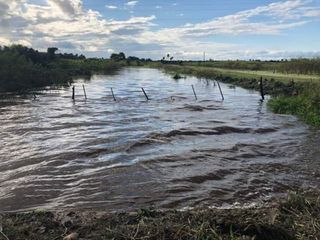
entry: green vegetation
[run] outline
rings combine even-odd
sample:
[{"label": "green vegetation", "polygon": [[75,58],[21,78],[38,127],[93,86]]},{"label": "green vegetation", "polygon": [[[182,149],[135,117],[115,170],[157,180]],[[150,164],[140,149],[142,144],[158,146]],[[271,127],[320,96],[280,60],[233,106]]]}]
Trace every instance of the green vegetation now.
[{"label": "green vegetation", "polygon": [[119,69],[123,64],[109,60],[99,59],[86,59],[83,55],[63,54],[56,54],[57,48],[49,48],[46,53],[36,51],[36,50],[18,45],[13,45],[13,46],[0,48],[0,92],[9,91],[23,91],[32,88],[38,88],[53,85],[59,86],[64,85],[68,85],[74,77],[81,75],[89,76],[96,72],[111,73]]},{"label": "green vegetation", "polygon": [[175,75],[174,73],[173,79],[178,80],[182,78],[183,78],[180,74],[176,73]]},{"label": "green vegetation", "polygon": [[[176,240],[189,239],[238,240],[243,239],[272,240],[276,239],[283,240],[291,240],[320,239],[320,200],[318,194],[308,195],[297,192],[290,192],[285,202],[275,203],[271,207],[244,209],[209,209],[199,210],[158,212],[150,209],[142,209],[138,212],[106,214],[104,213],[82,212],[77,213],[73,212],[66,213],[36,212],[30,213],[4,214],[0,220],[1,231],[0,238],[6,235],[8,239],[20,240],[25,239],[43,240],[64,239],[133,239],[165,239]],[[78,238],[71,238],[71,233]]]},{"label": "green vegetation", "polygon": [[115,53],[111,54],[110,59],[114,61],[122,61],[126,59],[126,57],[124,53],[123,52],[117,53],[119,54]]},{"label": "green vegetation", "polygon": [[[166,63],[156,62],[150,63],[146,66],[164,69],[166,71],[175,75],[185,74],[210,79],[216,79],[228,83],[238,85],[245,88],[259,90],[259,81],[262,76],[263,80],[264,92],[273,96],[273,99],[269,101],[268,105],[275,113],[284,114],[293,114],[298,116],[306,122],[320,128],[320,75],[312,74],[313,75],[297,74],[307,70],[302,69],[314,69],[309,71],[316,74],[320,67],[319,59],[309,60],[302,59],[300,64],[298,60],[279,62],[258,62],[265,68],[271,64],[274,68],[277,63],[290,74],[263,70],[256,71],[239,69],[227,69],[212,67],[208,67],[212,64],[218,65],[218,62],[205,62],[201,64],[196,62],[176,62]],[[241,63],[239,67],[244,68],[246,62],[250,67],[253,62],[235,61]],[[304,66],[298,73],[294,67],[295,66]],[[290,66],[294,69],[290,70],[288,66]],[[223,65],[223,61],[219,66]],[[226,63],[231,64],[231,62]]]},{"label": "green vegetation", "polygon": [[164,57],[161,62],[167,64],[181,64],[185,65],[198,67],[200,66],[205,67],[226,69],[233,70],[238,70],[261,71],[265,71],[274,73],[297,74],[306,74],[304,75],[320,74],[320,58],[308,59],[298,59],[275,61],[267,61],[253,60],[245,61],[241,60],[231,61],[213,61],[213,60],[202,62],[204,61],[185,61],[183,62],[168,60],[166,62]]},{"label": "green vegetation", "polygon": [[300,90],[301,93],[294,96],[288,96],[284,95],[276,97],[272,99],[268,102],[268,106],[270,107],[272,111],[282,114],[291,114],[299,116],[303,120],[308,123],[315,126],[320,127],[320,82],[316,83],[306,83],[301,85]]}]

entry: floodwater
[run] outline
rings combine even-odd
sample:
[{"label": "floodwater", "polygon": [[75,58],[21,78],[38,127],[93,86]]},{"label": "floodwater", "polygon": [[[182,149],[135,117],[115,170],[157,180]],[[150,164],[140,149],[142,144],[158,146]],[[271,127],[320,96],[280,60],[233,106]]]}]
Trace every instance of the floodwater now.
[{"label": "floodwater", "polygon": [[[225,207],[238,205],[242,206],[265,202],[276,196],[285,194],[288,189],[320,187],[319,132],[301,123],[294,116],[278,115],[271,113],[261,101],[258,93],[220,83],[225,99],[222,103],[218,87],[211,81],[190,77],[176,81],[159,70],[139,68],[127,68],[113,76],[93,76],[90,81],[79,80],[75,81],[76,91],[75,103],[71,99],[71,88],[42,92],[36,100],[25,96],[18,96],[8,99],[2,99],[0,105],[0,211],[19,211],[35,209],[87,209],[113,211],[122,211],[148,207],[167,208],[203,207],[208,206]],[[140,88],[144,87],[151,100],[147,102]],[[87,101],[83,97],[82,83],[86,85]],[[196,102],[191,88],[192,83],[199,98]],[[113,88],[117,102],[113,100],[110,89]]]}]

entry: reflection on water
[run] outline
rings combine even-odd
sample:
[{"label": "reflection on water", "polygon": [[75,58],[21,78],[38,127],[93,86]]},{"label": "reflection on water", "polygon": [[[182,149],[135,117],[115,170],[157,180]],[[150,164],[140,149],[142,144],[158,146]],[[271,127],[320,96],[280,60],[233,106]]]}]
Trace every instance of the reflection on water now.
[{"label": "reflection on water", "polygon": [[[81,79],[76,84],[76,102],[71,101],[71,88],[44,92],[36,101],[25,96],[12,99],[2,99],[0,107],[0,210],[8,210],[79,208],[113,210],[124,210],[150,206],[165,208],[178,207],[224,206],[238,202],[245,204],[264,201],[293,187],[319,186],[319,161],[315,158],[319,155],[319,133],[309,129],[291,116],[283,116],[270,113],[259,100],[259,94],[254,92],[221,84],[226,100],[222,103],[218,87],[211,81],[202,80],[191,77],[177,81],[157,70],[129,68],[114,76],[94,76],[89,82],[85,82],[88,100],[84,101]],[[191,83],[195,86],[199,101],[195,101],[192,90]],[[151,100],[147,102],[140,88],[144,87]],[[110,88],[113,88],[117,101],[113,100]]]}]

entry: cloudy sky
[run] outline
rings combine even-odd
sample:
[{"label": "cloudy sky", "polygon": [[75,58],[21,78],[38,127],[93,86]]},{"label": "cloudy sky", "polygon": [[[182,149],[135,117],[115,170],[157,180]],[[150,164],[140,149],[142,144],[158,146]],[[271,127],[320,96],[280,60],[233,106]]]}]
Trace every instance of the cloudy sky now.
[{"label": "cloudy sky", "polygon": [[122,51],[129,55],[159,59],[167,53],[174,55],[176,59],[202,59],[204,51],[209,59],[247,59],[251,58],[272,59],[299,57],[311,57],[320,56],[320,0],[292,0],[288,1],[258,0],[140,0],[133,1],[122,0],[0,0],[0,45],[21,44],[42,50],[55,45],[62,52],[84,53],[88,57],[109,57],[112,52],[118,52]]}]

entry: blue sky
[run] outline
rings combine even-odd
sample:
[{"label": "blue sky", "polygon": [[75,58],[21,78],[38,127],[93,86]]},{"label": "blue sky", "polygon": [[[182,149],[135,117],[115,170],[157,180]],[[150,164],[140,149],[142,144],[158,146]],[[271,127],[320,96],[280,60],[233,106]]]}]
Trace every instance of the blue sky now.
[{"label": "blue sky", "polygon": [[[272,3],[274,1],[259,1],[237,0],[230,1],[220,0],[183,0],[185,1],[177,0],[165,0],[161,1],[157,0],[149,1],[151,0],[142,0],[138,1],[134,8],[129,8],[125,6],[128,1],[122,0],[110,0],[106,1],[92,0],[90,1],[84,1],[85,7],[100,11],[106,18],[126,19],[130,16],[140,16],[151,15],[153,14],[157,16],[157,20],[155,22],[161,26],[166,27],[176,27],[185,24],[186,22],[197,23],[210,20],[214,18],[232,14],[236,12],[242,11],[254,8],[258,6]],[[108,6],[117,6],[118,11],[108,9]]]},{"label": "blue sky", "polygon": [[177,59],[201,59],[205,50],[207,58],[218,59],[273,59],[299,57],[313,57],[320,56],[320,0],[295,0],[285,1],[263,0],[258,1],[246,0],[198,0],[163,0],[138,0],[134,1],[122,0],[0,0],[0,45],[7,45],[18,43],[43,50],[50,46],[57,46],[63,52],[83,53],[88,56],[101,57],[108,57],[111,53],[123,51],[128,55],[157,59],[169,53]]}]

